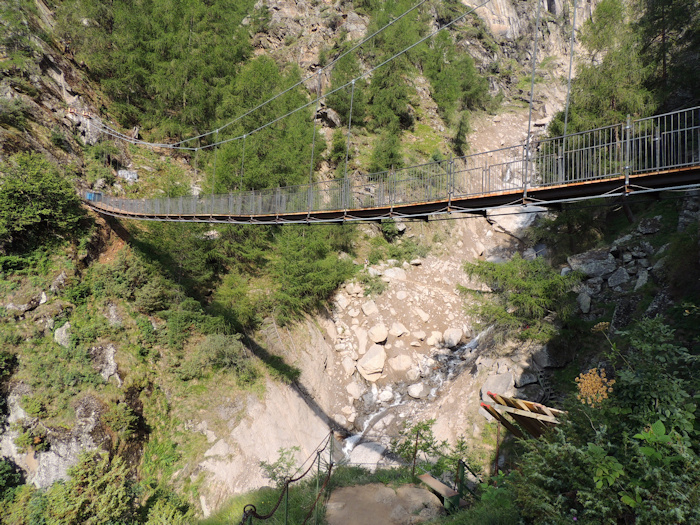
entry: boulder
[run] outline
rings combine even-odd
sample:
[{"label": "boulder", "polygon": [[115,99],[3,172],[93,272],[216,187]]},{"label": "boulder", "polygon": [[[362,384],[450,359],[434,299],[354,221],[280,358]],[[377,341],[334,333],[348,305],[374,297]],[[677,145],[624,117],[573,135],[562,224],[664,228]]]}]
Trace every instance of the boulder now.
[{"label": "boulder", "polygon": [[384,324],[378,324],[370,328],[368,332],[368,336],[371,341],[378,344],[386,341],[389,332]]},{"label": "boulder", "polygon": [[614,272],[617,268],[617,264],[614,257],[607,250],[594,250],[571,256],[567,259],[569,266],[576,271],[580,271],[589,277],[601,277],[606,276]]},{"label": "boulder", "polygon": [[638,273],[637,280],[634,289],[635,293],[637,291],[645,285],[647,284],[648,280],[649,272],[645,269],[641,269]]},{"label": "boulder", "polygon": [[357,368],[361,375],[368,381],[374,382],[380,377],[383,370],[386,359],[386,353],[383,346],[374,344],[367,352],[357,363]]},{"label": "boulder", "polygon": [[541,403],[545,401],[546,394],[542,387],[538,384],[533,383],[517,389],[514,395],[515,398],[522,399],[538,403]]},{"label": "boulder", "polygon": [[661,229],[661,224],[662,216],[659,215],[652,218],[645,219],[641,220],[638,226],[637,231],[644,235],[649,235],[657,233]]},{"label": "boulder", "polygon": [[413,333],[412,331],[412,336],[421,341],[425,340],[426,334],[424,331],[414,331]]},{"label": "boulder", "polygon": [[351,376],[354,372],[356,367],[355,362],[350,356],[346,356],[342,359],[341,363],[347,377]]},{"label": "boulder", "polygon": [[335,303],[337,307],[341,310],[344,310],[349,304],[349,300],[344,294],[338,293],[335,299]]},{"label": "boulder", "polygon": [[497,374],[489,376],[483,384],[481,388],[481,399],[486,402],[492,402],[491,398],[488,396],[488,392],[491,392],[510,397],[515,393],[514,388],[514,379],[512,373],[508,372],[509,373]]},{"label": "boulder", "polygon": [[437,331],[433,331],[430,336],[429,335],[425,343],[429,346],[435,346],[439,345],[442,341],[443,335],[442,333]]},{"label": "boulder", "polygon": [[378,309],[374,301],[370,300],[362,304],[361,308],[364,314],[369,317],[373,316],[378,314]]},{"label": "boulder", "polygon": [[356,400],[360,398],[363,394],[365,390],[365,387],[354,381],[346,386],[346,390],[351,397]]},{"label": "boulder", "polygon": [[427,397],[430,392],[430,390],[424,383],[420,382],[409,386],[407,391],[409,396],[415,399],[421,399]]},{"label": "boulder", "polygon": [[68,321],[54,332],[54,341],[58,344],[66,348],[70,346],[71,335],[72,335],[70,330],[71,326]]},{"label": "boulder", "polygon": [[400,337],[405,334],[408,334],[409,332],[403,324],[399,322],[394,322],[389,332],[392,336],[396,337]]},{"label": "boulder", "polygon": [[464,334],[462,329],[458,328],[448,328],[442,335],[445,345],[449,348],[453,348],[457,346],[461,341]]},{"label": "boulder", "polygon": [[390,386],[378,393],[377,397],[378,401],[386,403],[392,400],[394,396],[394,394]]},{"label": "boulder", "polygon": [[422,261],[419,259],[414,259],[410,261],[410,265],[414,266],[418,266],[422,265]]},{"label": "boulder", "polygon": [[390,279],[401,281],[405,281],[407,277],[406,271],[402,268],[398,267],[390,268],[384,271],[384,276]]},{"label": "boulder", "polygon": [[614,288],[630,281],[630,277],[629,274],[625,268],[619,267],[608,279],[608,285],[610,288]]},{"label": "boulder", "polygon": [[97,346],[89,348],[89,353],[93,362],[93,365],[100,374],[103,379],[107,381],[114,376],[119,386],[121,386],[122,382],[118,372],[117,362],[115,361],[116,349],[114,345],[110,343],[106,346]]},{"label": "boulder", "polygon": [[357,350],[360,355],[363,355],[366,351],[367,347],[368,337],[367,330],[359,326],[353,326],[352,329],[355,333],[358,341]]},{"label": "boulder", "polygon": [[578,295],[577,300],[580,309],[582,313],[586,314],[590,312],[591,302],[591,297],[587,292],[583,292]]},{"label": "boulder", "polygon": [[401,354],[388,360],[390,367],[394,370],[398,372],[403,372],[408,371],[411,367],[413,363],[411,358],[407,355]]},{"label": "boulder", "polygon": [[421,374],[420,373],[420,369],[418,368],[412,368],[408,370],[406,374],[406,378],[410,381],[415,381],[419,379]]},{"label": "boulder", "polygon": [[532,371],[528,370],[524,370],[518,367],[514,371],[514,384],[516,388],[521,388],[528,385],[538,383],[538,378],[537,374]]},{"label": "boulder", "polygon": [[401,290],[396,293],[396,299],[399,301],[403,301],[407,299],[408,295],[406,291]]}]

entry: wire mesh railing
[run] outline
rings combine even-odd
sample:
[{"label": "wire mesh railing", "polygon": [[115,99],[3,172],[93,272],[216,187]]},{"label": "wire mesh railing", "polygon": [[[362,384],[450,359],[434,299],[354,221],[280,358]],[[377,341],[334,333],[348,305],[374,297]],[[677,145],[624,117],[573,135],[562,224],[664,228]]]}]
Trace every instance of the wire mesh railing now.
[{"label": "wire mesh railing", "polygon": [[385,210],[427,203],[445,203],[503,193],[526,196],[528,191],[598,181],[618,177],[625,177],[624,186],[630,185],[630,175],[669,171],[700,165],[700,107],[649,117],[561,137],[547,138],[524,145],[509,147],[421,165],[301,185],[215,195],[146,199],[127,199],[90,191],[82,192],[82,198],[99,211],[118,215],[161,220],[185,220],[196,217],[262,218],[301,217],[332,212],[348,213],[378,209]]}]

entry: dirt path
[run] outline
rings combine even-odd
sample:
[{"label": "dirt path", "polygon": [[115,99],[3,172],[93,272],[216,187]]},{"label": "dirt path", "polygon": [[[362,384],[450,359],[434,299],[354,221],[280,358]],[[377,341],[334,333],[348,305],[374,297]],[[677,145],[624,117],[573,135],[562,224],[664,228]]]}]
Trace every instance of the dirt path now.
[{"label": "dirt path", "polygon": [[432,493],[427,490],[411,485],[407,485],[396,489],[380,484],[369,484],[360,486],[344,487],[333,492],[327,505],[326,518],[328,525],[411,525],[423,523],[442,514],[444,510],[438,498]]}]

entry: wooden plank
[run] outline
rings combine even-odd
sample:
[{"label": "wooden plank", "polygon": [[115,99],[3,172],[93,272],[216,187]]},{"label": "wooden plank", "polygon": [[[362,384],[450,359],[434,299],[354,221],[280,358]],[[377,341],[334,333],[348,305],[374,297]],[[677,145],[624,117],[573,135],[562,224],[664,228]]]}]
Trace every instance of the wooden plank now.
[{"label": "wooden plank", "polygon": [[513,435],[519,438],[523,438],[524,437],[521,431],[516,427],[501,414],[496,411],[491,405],[485,403],[481,403],[481,406],[490,414],[496,419],[502,423]]},{"label": "wooden plank", "polygon": [[500,412],[506,412],[533,419],[535,420],[547,422],[553,424],[558,424],[559,420],[554,417],[543,414],[537,413],[519,409],[514,407],[501,405],[495,405],[495,409]]},{"label": "wooden plank", "polygon": [[430,475],[426,473],[419,476],[418,477],[421,481],[444,498],[451,498],[459,495],[459,493],[441,482]]}]

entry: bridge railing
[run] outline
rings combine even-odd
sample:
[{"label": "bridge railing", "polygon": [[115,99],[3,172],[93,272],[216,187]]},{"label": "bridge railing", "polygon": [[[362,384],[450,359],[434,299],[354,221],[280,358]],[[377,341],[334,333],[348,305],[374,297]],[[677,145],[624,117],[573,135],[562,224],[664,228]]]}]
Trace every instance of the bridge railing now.
[{"label": "bridge railing", "polygon": [[525,192],[530,189],[585,182],[626,175],[628,184],[630,173],[647,173],[700,164],[700,107],[650,117],[560,137],[548,138],[521,145],[420,165],[297,186],[240,192],[223,195],[146,199],[129,199],[108,196],[93,192],[83,192],[83,198],[108,211],[147,216],[204,216],[208,215],[254,217],[380,208],[473,197],[500,192]]},{"label": "bridge railing", "polygon": [[461,157],[454,159],[452,197],[468,197],[497,192],[523,189],[527,166],[524,146],[520,145]]},{"label": "bridge railing", "polygon": [[693,165],[697,165],[700,161],[700,108],[694,108],[689,110],[683,110],[638,120],[632,122],[630,153],[631,170],[638,173],[653,172],[681,168]]}]

